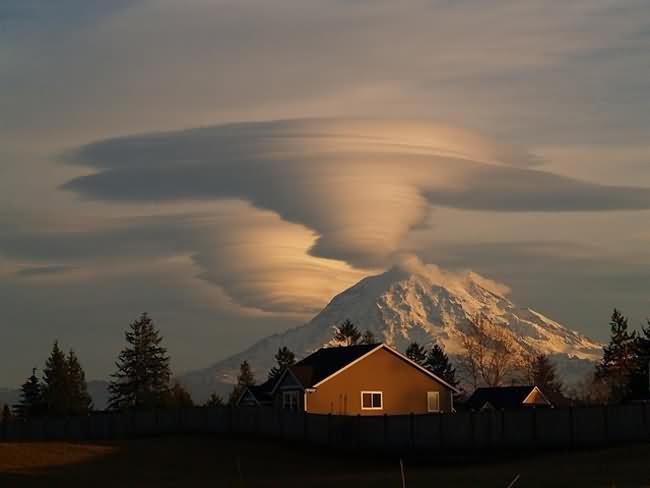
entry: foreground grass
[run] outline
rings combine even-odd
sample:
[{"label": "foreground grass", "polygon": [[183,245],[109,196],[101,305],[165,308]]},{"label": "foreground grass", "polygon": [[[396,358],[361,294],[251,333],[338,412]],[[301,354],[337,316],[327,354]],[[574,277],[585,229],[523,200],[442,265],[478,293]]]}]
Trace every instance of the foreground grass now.
[{"label": "foreground grass", "polygon": [[[289,486],[312,487],[400,487],[399,460],[395,458],[374,459],[367,456],[280,444],[266,441],[178,437],[112,442],[101,444],[39,443],[0,444],[0,487],[129,487],[148,488],[218,486],[239,488]],[[568,453],[541,453],[527,457],[474,458],[468,459],[431,457],[405,460],[408,487],[505,487],[518,473],[521,477],[514,487],[650,487],[650,444],[622,448]]]}]

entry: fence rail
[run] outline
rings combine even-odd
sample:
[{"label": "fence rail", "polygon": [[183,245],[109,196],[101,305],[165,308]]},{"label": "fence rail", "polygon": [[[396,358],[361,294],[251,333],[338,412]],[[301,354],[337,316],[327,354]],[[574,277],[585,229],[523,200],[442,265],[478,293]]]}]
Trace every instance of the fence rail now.
[{"label": "fence rail", "polygon": [[0,441],[38,440],[107,440],[175,434],[247,434],[341,448],[364,448],[390,451],[419,449],[448,451],[475,449],[514,449],[594,447],[639,441],[650,441],[650,404],[629,405],[556,409],[535,409],[444,414],[389,416],[341,416],[295,413],[269,408],[253,408],[201,407],[178,410],[164,410],[149,412],[101,413],[80,417],[58,418],[39,418],[24,422],[10,422],[0,425]]}]

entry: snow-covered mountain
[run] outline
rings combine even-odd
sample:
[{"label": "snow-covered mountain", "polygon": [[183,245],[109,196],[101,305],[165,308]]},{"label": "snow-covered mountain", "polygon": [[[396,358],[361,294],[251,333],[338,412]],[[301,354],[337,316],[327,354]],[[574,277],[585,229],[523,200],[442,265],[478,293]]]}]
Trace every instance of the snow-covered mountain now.
[{"label": "snow-covered mountain", "polygon": [[261,340],[246,350],[205,369],[186,374],[181,379],[191,390],[196,399],[202,399],[214,391],[224,393],[234,381],[242,360],[248,360],[258,378],[263,380],[274,362],[274,355],[279,347],[287,346],[300,358],[332,342],[333,326],[348,318],[362,331],[369,330],[378,339],[402,351],[413,341],[427,346],[435,342],[443,345],[452,359],[462,352],[461,340],[471,329],[470,319],[480,314],[493,323],[508,329],[521,348],[531,351],[536,350],[549,355],[556,363],[565,380],[570,383],[582,378],[600,356],[601,345],[528,308],[519,308],[507,298],[508,288],[472,272],[458,273],[445,272],[433,265],[423,265],[415,258],[410,258],[382,274],[365,278],[332,299],[330,303],[307,324]]}]

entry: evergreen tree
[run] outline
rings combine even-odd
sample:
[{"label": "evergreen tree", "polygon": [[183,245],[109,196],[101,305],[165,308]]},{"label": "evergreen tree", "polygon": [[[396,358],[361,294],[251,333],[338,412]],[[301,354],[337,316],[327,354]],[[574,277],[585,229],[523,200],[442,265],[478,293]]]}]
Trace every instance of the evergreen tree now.
[{"label": "evergreen tree", "polygon": [[154,323],[147,313],[143,313],[139,319],[131,323],[125,334],[127,345],[120,353],[116,362],[117,370],[113,375],[109,387],[109,408],[118,410],[131,409],[144,409],[164,406],[165,400],[169,396],[170,368],[169,364],[170,360],[166,350],[161,344],[163,339],[156,328]]},{"label": "evergreen tree", "polygon": [[416,342],[412,342],[406,350],[406,356],[412,361],[422,366],[425,366],[427,359],[427,353],[424,347],[420,345]]},{"label": "evergreen tree", "polygon": [[4,404],[2,410],[2,412],[0,420],[3,424],[7,424],[13,420],[13,416],[8,404]]},{"label": "evergreen tree", "polygon": [[178,382],[175,382],[169,392],[168,399],[165,405],[170,408],[186,408],[193,407],[194,403],[189,392]]},{"label": "evergreen tree", "polygon": [[41,384],[36,376],[36,368],[34,368],[31,375],[21,387],[21,395],[19,404],[14,407],[15,413],[18,418],[23,420],[41,415],[44,413],[44,404],[42,394]]},{"label": "evergreen tree", "polygon": [[253,373],[249,364],[247,361],[243,361],[240,366],[240,372],[237,378],[237,382],[232,391],[230,395],[228,403],[231,405],[234,405],[242,394],[247,386],[255,385],[255,381]]},{"label": "evergreen tree", "polygon": [[54,341],[51,353],[46,362],[43,372],[44,382],[42,390],[42,396],[47,409],[48,415],[60,416],[69,414],[71,400],[68,370],[68,366],[64,352],[59,347],[58,341]]},{"label": "evergreen tree", "polygon": [[650,318],[647,322],[649,327],[642,327],[641,332],[636,338],[635,353],[636,359],[630,387],[631,391],[631,397],[635,399],[650,399]]},{"label": "evergreen tree", "polygon": [[550,358],[544,354],[537,354],[531,359],[529,378],[532,384],[540,388],[543,393],[553,398],[563,397],[563,385],[557,373],[555,364],[551,362]]},{"label": "evergreen tree", "polygon": [[432,348],[426,356],[426,359],[423,365],[424,367],[440,378],[444,380],[449,384],[455,387],[459,384],[455,375],[456,372],[443,348],[437,344],[434,344]]},{"label": "evergreen tree", "polygon": [[344,322],[335,328],[334,339],[339,345],[346,346],[350,346],[355,345],[360,341],[361,335],[354,323],[347,319]]},{"label": "evergreen tree", "polygon": [[66,360],[67,367],[68,381],[69,409],[67,414],[76,415],[82,415],[86,414],[92,410],[92,400],[87,389],[87,385],[85,377],[85,373],[74,351],[70,350]]},{"label": "evergreen tree", "polygon": [[618,310],[614,309],[610,323],[611,336],[609,344],[603,347],[603,357],[596,369],[596,375],[597,379],[604,382],[609,386],[610,400],[615,401],[621,401],[629,394],[632,375],[635,369],[637,359],[635,354],[637,342],[636,332],[628,332],[628,320]]},{"label": "evergreen tree", "polygon": [[277,364],[269,371],[268,378],[270,380],[276,380],[284,371],[295,363],[295,355],[290,349],[284,346],[279,348],[277,354],[276,352],[275,357]]},{"label": "evergreen tree", "polygon": [[208,400],[204,403],[205,408],[206,407],[221,407],[225,405],[224,401],[221,397],[214,393],[212,393]]},{"label": "evergreen tree", "polygon": [[370,330],[366,330],[363,335],[361,339],[361,344],[366,345],[372,345],[377,344],[377,342],[374,335]]}]

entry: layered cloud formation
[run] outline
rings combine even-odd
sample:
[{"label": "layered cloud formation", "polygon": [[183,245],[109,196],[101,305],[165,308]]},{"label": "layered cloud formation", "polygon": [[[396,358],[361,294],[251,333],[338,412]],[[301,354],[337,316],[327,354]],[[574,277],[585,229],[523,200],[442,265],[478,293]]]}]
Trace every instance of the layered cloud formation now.
[{"label": "layered cloud formation", "polygon": [[541,160],[521,149],[498,143],[469,131],[421,122],[328,119],[244,123],[120,138],[92,143],[68,154],[67,161],[92,169],[92,173],[69,180],[63,187],[87,199],[134,205],[211,201],[214,208],[198,217],[175,217],[168,235],[141,228],[134,233],[150,238],[159,246],[169,242],[168,252],[186,252],[202,268],[201,277],[220,286],[241,305],[270,311],[303,312],[316,310],[334,293],[369,272],[388,266],[403,249],[408,234],[424,223],[436,207],[502,212],[543,212],[650,209],[650,189],[597,185],[557,175],[535,168]]}]

